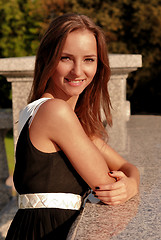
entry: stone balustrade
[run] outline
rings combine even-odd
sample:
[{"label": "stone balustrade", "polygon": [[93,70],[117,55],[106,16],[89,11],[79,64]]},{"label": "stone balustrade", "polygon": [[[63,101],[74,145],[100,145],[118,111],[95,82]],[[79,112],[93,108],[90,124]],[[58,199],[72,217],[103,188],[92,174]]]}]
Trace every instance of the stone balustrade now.
[{"label": "stone balustrade", "polygon": [[[123,151],[125,150],[125,141],[126,137],[124,131],[125,125],[120,125],[119,121],[115,121],[115,119],[122,118],[128,121],[130,114],[130,103],[126,99],[126,80],[129,73],[136,70],[137,68],[142,66],[142,59],[141,55],[135,54],[110,54],[109,57],[110,65],[112,74],[111,75],[111,79],[109,83],[109,90],[112,103],[114,109],[112,113],[113,115],[114,123],[112,131],[117,131],[114,129],[120,129],[120,133],[117,140],[111,137],[111,144],[117,146],[118,150]],[[14,138],[14,142],[16,145],[17,137],[17,123],[19,115],[20,110],[26,105],[28,96],[31,86],[33,79],[34,64],[35,62],[35,56],[26,57],[8,58],[0,59],[0,74],[6,76],[8,81],[12,83],[12,91],[13,113],[13,120]]]}]

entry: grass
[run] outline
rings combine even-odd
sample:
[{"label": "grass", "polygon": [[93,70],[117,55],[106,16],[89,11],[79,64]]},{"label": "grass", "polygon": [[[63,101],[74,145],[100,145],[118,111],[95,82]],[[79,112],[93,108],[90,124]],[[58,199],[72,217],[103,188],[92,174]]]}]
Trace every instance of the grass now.
[{"label": "grass", "polygon": [[7,158],[9,171],[9,174],[12,175],[14,168],[15,163],[14,156],[14,148],[13,135],[13,131],[9,131],[6,136],[5,139],[5,145]]}]

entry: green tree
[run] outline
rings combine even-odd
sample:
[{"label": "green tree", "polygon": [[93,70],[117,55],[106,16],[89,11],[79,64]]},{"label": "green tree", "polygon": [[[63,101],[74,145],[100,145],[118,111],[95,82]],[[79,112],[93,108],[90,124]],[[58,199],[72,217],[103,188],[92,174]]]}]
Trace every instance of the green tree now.
[{"label": "green tree", "polygon": [[0,29],[0,34],[1,38],[0,45],[0,54],[2,57],[15,56],[13,55],[19,56],[25,54],[24,50],[23,33],[23,25],[21,20],[22,18],[22,14],[19,10],[19,7],[16,1],[12,0],[13,1],[5,1],[1,0],[0,9],[0,20],[1,24]]},{"label": "green tree", "polygon": [[0,0],[0,57],[17,57],[21,56],[34,55],[37,49],[39,43],[41,24],[43,21],[43,8],[40,12],[40,0],[12,0],[8,1]]}]

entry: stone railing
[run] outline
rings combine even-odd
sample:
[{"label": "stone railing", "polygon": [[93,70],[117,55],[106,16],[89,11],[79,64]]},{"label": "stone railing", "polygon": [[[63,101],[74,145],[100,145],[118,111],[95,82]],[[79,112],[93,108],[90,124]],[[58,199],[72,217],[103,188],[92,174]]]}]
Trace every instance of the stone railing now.
[{"label": "stone railing", "polygon": [[[112,131],[115,131],[115,127],[120,133],[117,141],[111,137],[111,145],[116,144],[120,151],[123,151],[125,147],[124,140],[127,137],[121,135],[125,132],[121,129],[124,129],[124,125],[118,125],[119,123],[115,124],[115,119],[120,118],[125,119],[125,122],[129,119],[130,113],[130,103],[126,99],[126,80],[129,73],[136,70],[137,68],[142,66],[142,59],[141,55],[133,54],[126,55],[122,54],[110,54],[109,56],[111,71],[112,72],[111,76],[111,80],[109,84],[109,90],[112,103],[113,107],[113,115],[114,123]],[[12,83],[12,91],[13,113],[13,120],[14,138],[14,142],[16,145],[17,137],[17,123],[19,115],[20,110],[25,106],[27,102],[27,98],[30,90],[33,79],[33,73],[34,69],[35,57],[31,56],[32,57],[26,57],[8,58],[0,59],[0,74],[7,77],[7,80]]]}]

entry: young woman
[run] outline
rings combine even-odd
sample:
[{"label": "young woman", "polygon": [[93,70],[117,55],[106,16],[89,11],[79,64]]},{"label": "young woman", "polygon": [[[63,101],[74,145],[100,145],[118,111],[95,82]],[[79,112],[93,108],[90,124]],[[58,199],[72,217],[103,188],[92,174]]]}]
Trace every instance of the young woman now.
[{"label": "young woman", "polygon": [[6,239],[21,239],[25,240],[52,239],[66,239],[70,227],[73,222],[79,213],[84,198],[90,188],[94,191],[96,196],[106,204],[115,205],[126,201],[138,192],[139,178],[139,174],[137,168],[128,162],[119,155],[104,142],[106,132],[101,121],[100,105],[102,107],[107,118],[107,123],[111,125],[110,101],[107,86],[110,75],[109,65],[105,40],[102,31],[87,17],[83,15],[71,14],[66,14],[52,21],[40,44],[36,59],[34,79],[28,106],[21,112],[19,121],[20,133],[16,150],[16,163],[14,175],[14,180],[15,186],[19,195],[19,209],[11,225]]}]

